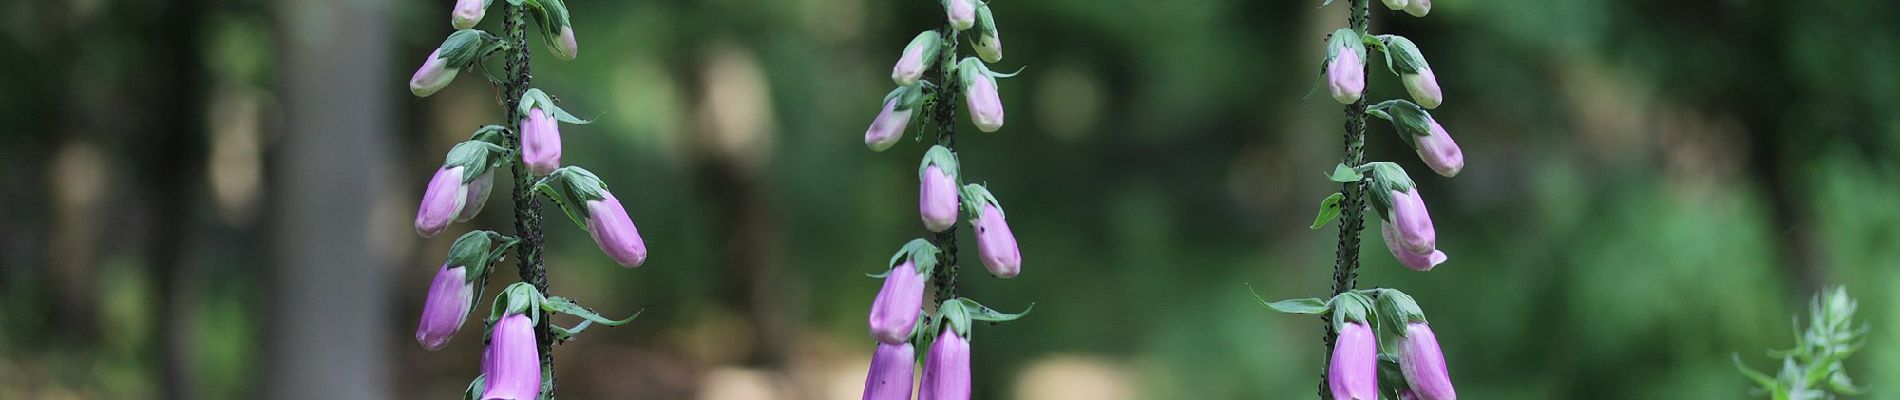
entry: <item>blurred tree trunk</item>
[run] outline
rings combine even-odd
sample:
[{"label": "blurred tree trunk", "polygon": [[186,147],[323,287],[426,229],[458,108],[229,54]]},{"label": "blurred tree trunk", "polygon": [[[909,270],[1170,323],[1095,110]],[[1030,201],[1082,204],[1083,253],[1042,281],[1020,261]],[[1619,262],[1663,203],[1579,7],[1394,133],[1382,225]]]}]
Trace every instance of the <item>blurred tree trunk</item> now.
[{"label": "blurred tree trunk", "polygon": [[149,80],[153,90],[148,97],[155,122],[145,134],[131,138],[133,156],[139,161],[137,173],[142,181],[148,220],[144,234],[144,254],[155,278],[161,318],[156,371],[163,386],[163,398],[173,400],[201,398],[200,383],[194,373],[196,304],[195,287],[204,287],[193,280],[194,270],[186,260],[195,207],[193,196],[199,192],[205,152],[206,86],[202,32],[207,0],[180,0],[167,3],[152,30],[161,34],[160,46],[145,56],[157,79]]},{"label": "blurred tree trunk", "polygon": [[273,261],[269,287],[275,301],[270,307],[263,399],[376,399],[390,396],[386,339],[401,332],[389,323],[386,261],[372,253],[371,213],[380,180],[388,171],[392,95],[405,93],[400,80],[389,77],[387,2],[379,0],[339,1],[280,0],[274,13],[282,28],[281,63],[284,67],[281,91],[286,112],[286,129],[274,156],[269,202]]},{"label": "blurred tree trunk", "polygon": [[1744,59],[1729,64],[1740,70],[1739,81],[1751,83],[1727,86],[1733,92],[1721,97],[1729,100],[1728,108],[1744,122],[1748,137],[1749,174],[1759,185],[1767,204],[1777,259],[1790,282],[1791,297],[1798,304],[1819,289],[1824,278],[1825,257],[1816,236],[1820,234],[1809,202],[1804,169],[1813,159],[1813,147],[1830,134],[1819,132],[1791,132],[1790,111],[1799,110],[1801,92],[1787,63],[1800,58],[1783,37],[1788,10],[1779,2],[1762,2],[1749,7],[1727,7],[1731,14],[1723,18],[1710,18],[1706,21],[1727,21],[1722,34],[1748,46],[1736,54]]}]

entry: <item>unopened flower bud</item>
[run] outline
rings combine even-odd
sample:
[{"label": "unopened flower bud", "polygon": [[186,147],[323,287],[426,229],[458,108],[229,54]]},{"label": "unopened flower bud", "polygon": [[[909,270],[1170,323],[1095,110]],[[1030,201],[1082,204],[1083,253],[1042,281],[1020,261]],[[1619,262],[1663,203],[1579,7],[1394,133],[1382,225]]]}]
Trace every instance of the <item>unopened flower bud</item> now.
[{"label": "unopened flower bud", "polygon": [[459,331],[472,307],[475,295],[473,283],[467,280],[468,267],[462,266],[453,266],[445,264],[441,266],[428,291],[416,333],[416,339],[426,350],[433,351],[441,349]]},{"label": "unopened flower bud", "polygon": [[585,201],[589,215],[586,220],[586,229],[604,253],[623,267],[632,268],[640,266],[647,258],[647,250],[640,234],[621,202],[610,193],[602,190],[602,198]]},{"label": "unopened flower bud", "polygon": [[1014,277],[1020,273],[1021,257],[1017,242],[1000,209],[994,204],[985,204],[981,214],[973,223],[977,232],[979,255],[986,268],[992,275],[1002,278]]},{"label": "unopened flower bud", "polygon": [[1403,85],[1417,104],[1426,109],[1434,109],[1442,103],[1443,97],[1442,91],[1435,78],[1435,74],[1430,67],[1419,68],[1413,73],[1402,74]]},{"label": "unopened flower bud", "polygon": [[[977,71],[965,73],[964,80],[967,103],[973,122],[981,132],[994,132],[1004,125],[1005,112],[999,96],[994,78]],[[969,68],[976,63],[965,63],[963,68]]]},{"label": "unopened flower bud", "polygon": [[1360,56],[1354,49],[1347,48],[1339,50],[1327,69],[1327,82],[1333,98],[1343,104],[1352,104],[1360,100],[1365,88],[1364,66]]},{"label": "unopened flower bud", "polygon": [[1405,8],[1405,12],[1416,17],[1423,17],[1427,15],[1431,8],[1431,0],[1410,0]]},{"label": "unopened flower bud", "polygon": [[971,358],[969,343],[955,332],[955,329],[946,327],[932,346],[925,362],[925,369],[920,387],[920,400],[969,400],[971,395]]},{"label": "unopened flower bud", "polygon": [[426,188],[421,201],[414,224],[417,233],[424,238],[432,237],[445,231],[450,223],[459,215],[466,204],[468,187],[463,181],[464,167],[457,166],[438,169]]},{"label": "unopened flower bud", "polygon": [[1457,396],[1451,382],[1444,358],[1434,333],[1425,322],[1410,322],[1405,329],[1406,333],[1399,350],[1399,364],[1402,372],[1411,389],[1419,400],[1455,400]]},{"label": "unopened flower bud", "polygon": [[874,151],[883,151],[894,145],[902,136],[916,108],[898,110],[899,104],[902,100],[902,95],[887,100],[879,114],[874,120],[865,134],[865,144]]},{"label": "unopened flower bud", "polygon": [[937,60],[941,45],[941,37],[934,31],[926,31],[919,34],[906,46],[897,63],[893,66],[892,79],[897,85],[908,86],[916,83],[922,76]]},{"label": "unopened flower bud", "polygon": [[558,128],[558,121],[542,109],[537,107],[532,109],[528,117],[521,121],[521,151],[525,167],[534,175],[547,175],[559,168],[562,151],[562,146]]},{"label": "unopened flower bud", "polygon": [[974,49],[980,58],[986,62],[991,63],[1000,62],[1003,56],[999,29],[994,21],[994,17],[989,6],[985,4],[977,8],[979,36],[975,42]]},{"label": "unopened flower bud", "polygon": [[467,195],[464,207],[455,219],[456,222],[465,222],[476,217],[485,206],[494,185],[494,171],[491,169],[467,184]]},{"label": "unopened flower bud", "polygon": [[912,384],[916,361],[914,357],[914,345],[907,341],[899,343],[879,343],[869,367],[862,400],[910,400],[913,388]]},{"label": "unopened flower bud", "polygon": [[892,344],[907,342],[921,314],[926,278],[920,275],[912,261],[907,259],[900,264],[889,270],[882,288],[874,300],[869,316],[869,324],[872,336],[881,343]]},{"label": "unopened flower bud", "polygon": [[1377,339],[1367,324],[1362,321],[1350,321],[1343,325],[1343,329],[1339,332],[1328,368],[1328,384],[1334,400],[1379,400],[1377,384],[1378,360]]},{"label": "unopened flower bud", "polygon": [[1404,9],[1408,4],[1408,0],[1383,0],[1383,4],[1390,9],[1395,11],[1399,11]]},{"label": "unopened flower bud", "polygon": [[458,0],[452,12],[452,26],[457,29],[469,29],[477,25],[484,16],[487,5],[487,0]]},{"label": "unopened flower bud", "polygon": [[1402,266],[1419,271],[1429,271],[1448,260],[1448,256],[1441,251],[1435,249],[1429,254],[1422,255],[1413,253],[1406,249],[1397,237],[1393,224],[1382,224],[1382,235],[1388,248]]},{"label": "unopened flower bud", "polygon": [[938,165],[933,164],[927,167],[922,175],[922,181],[920,187],[920,213],[924,224],[931,232],[941,232],[956,224],[959,212],[959,192],[955,179]]},{"label": "unopened flower bud", "polygon": [[1464,165],[1464,160],[1461,150],[1441,124],[1432,119],[1429,125],[1429,135],[1414,137],[1417,152],[1420,158],[1424,162],[1438,174],[1445,177],[1454,177],[1461,171]]},{"label": "unopened flower bud", "polygon": [[564,60],[571,60],[575,59],[578,53],[578,46],[574,31],[571,26],[562,26],[558,36],[557,44],[552,49],[551,53],[557,58]]},{"label": "unopened flower bud", "polygon": [[448,61],[440,56],[441,51],[439,48],[428,56],[424,63],[412,76],[409,85],[413,95],[420,97],[428,97],[448,85],[456,76],[459,71],[459,67],[450,65]]},{"label": "unopened flower bud", "polygon": [[533,321],[526,315],[517,313],[507,315],[493,325],[489,344],[483,358],[482,369],[485,387],[480,399],[489,400],[503,399],[510,400],[537,400],[541,387],[542,377]]},{"label": "unopened flower bud", "polygon": [[1431,255],[1436,249],[1435,228],[1417,187],[1409,191],[1393,191],[1392,223],[1396,226],[1396,237],[1405,251],[1419,255]]},{"label": "unopened flower bud", "polygon": [[944,4],[948,18],[949,24],[955,29],[960,31],[969,29],[975,25],[976,21],[976,9],[973,2],[978,0],[944,0]]}]

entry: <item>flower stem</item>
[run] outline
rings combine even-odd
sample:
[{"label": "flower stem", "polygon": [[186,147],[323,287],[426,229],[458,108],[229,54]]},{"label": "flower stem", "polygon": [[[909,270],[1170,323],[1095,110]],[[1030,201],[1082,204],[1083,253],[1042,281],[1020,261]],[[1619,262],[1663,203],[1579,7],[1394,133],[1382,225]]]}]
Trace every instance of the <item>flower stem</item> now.
[{"label": "flower stem", "polygon": [[[1331,287],[1332,297],[1355,289],[1359,260],[1360,238],[1364,225],[1365,192],[1368,188],[1368,182],[1363,179],[1356,182],[1342,184],[1342,198],[1335,262]],[[1341,162],[1347,166],[1357,168],[1365,163],[1364,156],[1366,111],[1369,103],[1363,95],[1358,101],[1345,107],[1344,138],[1344,152]],[[1357,33],[1364,37],[1368,29],[1370,0],[1355,0],[1350,2],[1349,25]],[[1329,362],[1338,334],[1333,327],[1330,313],[1321,314],[1325,333],[1325,352],[1322,362]],[[1332,399],[1326,376],[1328,369],[1323,364],[1319,385],[1319,398]]]},{"label": "flower stem", "polygon": [[[958,83],[955,66],[959,32],[947,25],[943,30],[942,48],[939,54],[940,59],[935,63],[938,79],[934,86],[936,93],[928,111],[936,130],[936,143],[956,153],[955,141],[956,131],[955,112],[961,87]],[[932,240],[941,251],[941,258],[932,278],[935,289],[935,299],[939,305],[958,296],[956,288],[958,263],[957,226],[953,223],[949,228],[935,234]]]},{"label": "flower stem", "polygon": [[[514,178],[512,193],[516,234],[522,241],[516,248],[520,279],[531,284],[543,295],[550,294],[542,254],[544,249],[542,205],[533,188],[535,179],[520,162],[511,163],[511,172]],[[526,28],[526,9],[504,3],[505,18],[504,23],[505,39],[511,46],[506,62],[506,81],[503,86],[503,104],[509,127],[520,127],[521,117],[516,111],[523,94],[531,86],[530,59]],[[543,377],[542,399],[554,399],[556,387],[553,370],[552,344],[554,340],[549,318],[542,318],[535,328],[537,346]],[[510,129],[505,135],[509,146],[518,154],[521,148],[520,133]]]}]

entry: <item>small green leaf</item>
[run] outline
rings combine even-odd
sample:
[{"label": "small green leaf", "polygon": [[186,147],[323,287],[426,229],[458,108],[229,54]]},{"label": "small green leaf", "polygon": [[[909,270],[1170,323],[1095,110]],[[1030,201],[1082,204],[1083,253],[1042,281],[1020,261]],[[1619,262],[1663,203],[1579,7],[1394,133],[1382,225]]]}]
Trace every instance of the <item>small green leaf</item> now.
[{"label": "small green leaf", "polygon": [[1268,303],[1263,302],[1264,306],[1275,311],[1292,314],[1321,314],[1331,309],[1326,302],[1317,298],[1301,298],[1299,299],[1291,299]]},{"label": "small green leaf", "polygon": [[637,311],[632,315],[622,320],[614,320],[603,316],[576,303],[570,299],[556,296],[547,299],[542,306],[546,311],[564,313],[577,316],[592,322],[607,326],[620,326],[632,321],[639,316],[642,311]]},{"label": "small green leaf", "polygon": [[989,322],[1006,322],[1016,320],[1029,313],[1033,308],[1034,304],[1032,302],[1024,311],[1017,313],[1006,313],[995,310],[967,298],[960,298],[956,300],[965,303],[963,309],[968,315],[970,319]]},{"label": "small green leaf", "polygon": [[1363,175],[1353,168],[1343,164],[1337,164],[1333,172],[1328,177],[1329,181],[1340,183],[1350,183],[1357,182],[1365,178]]},{"label": "small green leaf", "polygon": [[1321,228],[1331,221],[1337,218],[1341,211],[1341,207],[1340,203],[1343,198],[1343,194],[1336,192],[1326,198],[1321,202],[1319,212],[1315,220],[1310,227],[1310,229],[1316,230]]},{"label": "small green leaf", "polygon": [[582,332],[592,325],[592,320],[583,320],[572,328],[563,327],[551,324],[550,328],[554,333],[556,342],[564,342],[569,341],[575,336]]},{"label": "small green leaf", "polygon": [[1732,353],[1732,359],[1737,369],[1745,376],[1765,390],[1772,390],[1776,387],[1775,379],[1767,375],[1747,367],[1743,363],[1738,354]]}]

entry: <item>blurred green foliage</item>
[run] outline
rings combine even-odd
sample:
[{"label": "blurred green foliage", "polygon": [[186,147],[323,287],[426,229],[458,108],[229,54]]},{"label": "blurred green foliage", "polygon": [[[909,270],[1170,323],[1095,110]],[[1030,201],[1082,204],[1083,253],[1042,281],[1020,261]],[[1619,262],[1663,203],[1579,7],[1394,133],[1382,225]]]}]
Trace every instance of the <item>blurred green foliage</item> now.
[{"label": "blurred green foliage", "polygon": [[[1406,165],[1428,198],[1448,262],[1429,274],[1404,270],[1369,235],[1360,285],[1403,288],[1433,320],[1459,390],[1466,398],[1685,399],[1742,398],[1750,386],[1729,361],[1790,342],[1787,320],[1818,285],[1835,282],[1860,296],[1869,345],[1847,365],[1881,399],[1900,372],[1900,286],[1900,208],[1899,105],[1900,5],[1882,1],[1780,2],[1738,0],[1695,2],[1541,0],[1514,3],[1440,1],[1426,19],[1376,9],[1373,30],[1412,37],[1437,71],[1448,100],[1434,114],[1465,149],[1469,167],[1456,180],[1435,177],[1379,123],[1372,124],[1369,158]],[[1318,1],[995,0],[1007,52],[1000,69],[1026,65],[1023,77],[1001,81],[1009,122],[998,134],[980,134],[964,122],[961,146],[965,174],[982,179],[1009,209],[1026,261],[1022,276],[1001,281],[966,267],[962,292],[1000,310],[1036,304],[1035,313],[1009,324],[976,328],[976,398],[1009,398],[1039,361],[1079,353],[1129,372],[1137,399],[1301,398],[1315,393],[1322,349],[1319,320],[1274,314],[1255,304],[1243,283],[1269,298],[1322,296],[1329,281],[1333,230],[1307,230],[1315,204],[1336,188],[1322,177],[1337,162],[1341,111],[1323,96],[1309,97],[1326,33],[1345,24],[1343,3],[1317,9]],[[593,124],[564,129],[568,160],[601,174],[641,226],[653,255],[647,266],[627,272],[600,255],[583,232],[554,217],[548,237],[554,289],[611,315],[647,311],[626,328],[593,330],[559,351],[564,395],[575,398],[689,398],[707,369],[727,364],[790,370],[816,346],[868,357],[864,317],[879,282],[865,278],[907,239],[923,234],[914,211],[915,165],[925,146],[908,140],[881,154],[865,150],[860,136],[890,85],[887,70],[908,38],[942,19],[935,2],[852,0],[569,1],[582,50],[575,62],[555,62],[537,47],[536,83]],[[82,139],[110,160],[142,151],[109,131],[130,125],[104,110],[150,107],[163,99],[118,96],[148,78],[139,68],[153,45],[132,28],[154,25],[139,2],[55,1],[0,4],[0,122],[14,129],[0,135],[1,225],[0,397],[138,398],[155,392],[156,300],[140,247],[93,220],[81,236],[36,234],[78,222],[58,219],[61,169],[45,150]],[[196,266],[196,370],[207,398],[248,398],[257,392],[265,304],[257,221],[224,219],[211,205],[196,207],[189,263]],[[492,91],[472,73],[428,101],[412,100],[400,82],[448,31],[445,1],[389,3],[397,46],[387,91],[361,95],[399,97],[397,187],[417,191],[447,144],[494,118]],[[400,398],[456,393],[475,372],[477,342],[468,332],[440,354],[423,352],[407,340],[426,283],[448,240],[416,240],[395,251],[402,267],[390,277],[391,362],[400,366]],[[267,111],[281,71],[272,19],[294,16],[258,0],[210,2],[208,24],[195,34],[210,50],[197,64],[222,87],[259,95]],[[75,326],[63,317],[57,261],[76,257],[60,240],[98,241],[85,260],[97,326]],[[762,336],[786,336],[794,349],[774,361],[743,345]],[[1376,70],[1370,79],[1374,101],[1403,96],[1396,78]],[[748,314],[781,313],[790,330],[757,333]],[[108,183],[132,182],[136,165],[105,166]],[[504,227],[506,216],[491,211],[479,224]],[[778,288],[767,302],[754,301],[759,287]]]}]

